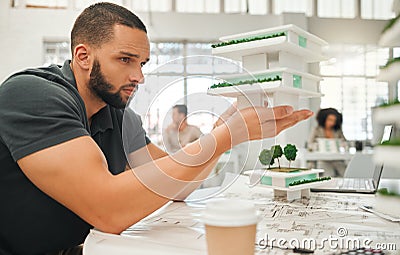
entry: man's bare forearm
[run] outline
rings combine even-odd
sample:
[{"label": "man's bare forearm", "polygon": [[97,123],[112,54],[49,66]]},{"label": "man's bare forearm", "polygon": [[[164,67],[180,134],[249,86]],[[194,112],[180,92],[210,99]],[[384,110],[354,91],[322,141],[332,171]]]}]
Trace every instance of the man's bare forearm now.
[{"label": "man's bare forearm", "polygon": [[[201,184],[202,181],[208,176],[223,152],[231,148],[231,142],[230,135],[225,126],[214,130],[209,134],[202,137],[197,141],[187,146],[183,149],[172,155],[167,156],[145,164],[116,176],[115,176],[110,188],[112,192],[109,192],[104,201],[109,209],[109,217],[112,218],[113,225],[101,230],[108,232],[118,233],[150,214],[171,200],[182,200]],[[121,199],[115,200],[116,196]]]}]

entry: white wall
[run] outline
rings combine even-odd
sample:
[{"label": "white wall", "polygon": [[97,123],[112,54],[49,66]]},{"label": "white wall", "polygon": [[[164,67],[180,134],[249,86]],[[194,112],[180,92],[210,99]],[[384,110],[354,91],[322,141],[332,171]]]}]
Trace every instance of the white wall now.
[{"label": "white wall", "polygon": [[[178,41],[182,40],[195,41],[216,41],[221,36],[290,23],[294,23],[303,28],[307,29],[311,32],[331,43],[364,43],[373,44],[377,42],[381,31],[386,21],[376,21],[356,19],[340,19],[306,18],[301,14],[269,15],[215,14],[154,13],[150,16],[146,13],[138,13],[148,27],[150,39],[157,41]],[[2,81],[11,73],[24,68],[41,65],[43,61],[43,39],[68,39],[71,28],[75,19],[80,12],[72,9],[65,10],[31,9],[17,9],[9,7],[9,1],[0,1],[0,49],[1,53],[0,68],[0,81]]]},{"label": "white wall", "polygon": [[0,18],[1,16],[0,39],[1,58],[0,67],[0,81],[4,80],[9,74],[26,67],[37,66],[43,64],[43,42],[44,38],[68,38],[72,26],[72,22],[76,17],[78,13],[66,10],[26,9],[12,9],[7,6],[10,1],[0,1]]}]

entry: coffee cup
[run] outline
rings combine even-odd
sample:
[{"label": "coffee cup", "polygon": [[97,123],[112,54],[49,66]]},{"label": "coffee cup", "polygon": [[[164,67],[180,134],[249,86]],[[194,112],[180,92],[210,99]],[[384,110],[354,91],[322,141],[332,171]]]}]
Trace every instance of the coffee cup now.
[{"label": "coffee cup", "polygon": [[256,232],[256,228],[258,220],[257,212],[254,204],[249,201],[235,200],[219,200],[206,203],[206,208],[202,216],[202,219],[205,225],[208,255],[254,255]]}]

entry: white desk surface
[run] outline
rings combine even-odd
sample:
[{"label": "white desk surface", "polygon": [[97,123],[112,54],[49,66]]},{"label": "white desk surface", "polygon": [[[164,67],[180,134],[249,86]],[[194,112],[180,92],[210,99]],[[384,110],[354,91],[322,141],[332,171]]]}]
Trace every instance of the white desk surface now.
[{"label": "white desk surface", "polygon": [[[360,209],[359,205],[374,205],[375,195],[328,193],[312,193],[311,198],[293,202],[286,202],[273,199],[271,189],[257,186],[252,188],[248,187],[248,177],[241,176],[238,180],[219,196],[212,199],[221,199],[221,197],[251,200],[255,202],[262,216],[262,220],[258,224],[257,240],[263,238],[267,233],[269,237],[304,240],[306,238],[312,238],[319,242],[324,238],[329,238],[330,235],[344,241],[356,238],[362,241],[366,239],[373,241],[371,246],[379,243],[394,244],[398,250],[389,252],[389,254],[400,254],[400,223],[387,221],[373,214]],[[169,255],[207,254],[204,227],[200,220],[201,213],[204,208],[204,201],[195,203],[171,202],[159,210],[119,235],[106,234],[96,230],[91,231],[84,244],[84,255],[117,255],[140,254]],[[291,254],[291,250],[284,250],[277,248],[264,250],[256,248],[256,254]],[[394,185],[400,189],[400,181],[394,182],[383,180],[380,186],[390,187]],[[314,254],[324,254],[333,253],[328,247],[324,249],[316,249]],[[343,237],[338,236],[338,228],[345,228],[347,235]]]}]

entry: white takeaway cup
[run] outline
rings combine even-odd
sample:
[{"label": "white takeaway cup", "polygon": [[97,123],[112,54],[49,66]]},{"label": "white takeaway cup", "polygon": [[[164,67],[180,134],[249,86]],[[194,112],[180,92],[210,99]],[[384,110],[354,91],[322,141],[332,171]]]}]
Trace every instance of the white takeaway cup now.
[{"label": "white takeaway cup", "polygon": [[253,203],[249,201],[224,199],[224,200],[211,201],[206,204],[206,208],[202,216],[202,220],[205,225],[208,255],[253,255],[255,247],[256,229],[258,218],[257,211]]}]

